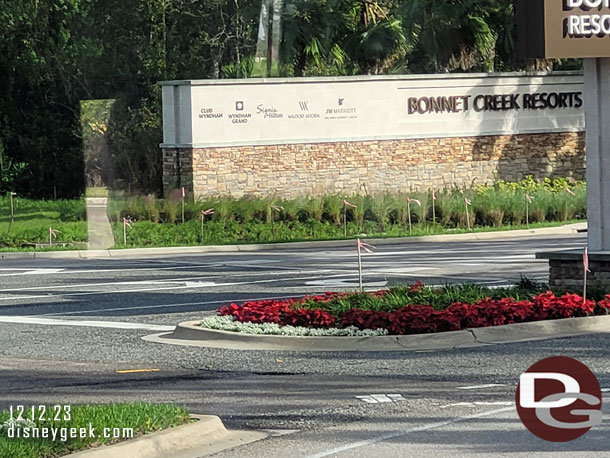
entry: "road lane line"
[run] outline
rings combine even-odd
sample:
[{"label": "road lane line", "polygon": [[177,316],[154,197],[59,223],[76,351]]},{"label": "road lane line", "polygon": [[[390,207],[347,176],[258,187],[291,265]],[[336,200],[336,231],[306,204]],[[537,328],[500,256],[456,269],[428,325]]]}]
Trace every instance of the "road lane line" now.
[{"label": "road lane line", "polygon": [[457,387],[457,389],[464,390],[471,390],[489,388],[496,387],[500,387],[507,386],[504,384],[485,384],[481,385],[477,385],[469,386]]},{"label": "road lane line", "polygon": [[[168,290],[197,289],[204,287],[212,288],[209,284],[192,282],[193,281],[165,280],[157,282],[146,281],[138,282],[120,282],[114,284],[157,284],[161,285],[171,283],[184,283],[184,286],[175,286],[152,288],[141,288],[129,290],[103,291],[93,291],[74,293],[65,293],[51,294],[43,297],[46,299],[59,298],[89,296],[146,292]],[[320,275],[304,277],[284,277],[265,280],[246,281],[238,282],[215,283],[214,287],[220,287],[244,285],[263,284],[291,281],[300,281],[313,280],[323,278],[355,277],[357,274],[322,275],[326,271],[314,271]],[[0,297],[0,301],[9,301],[15,298],[7,296],[5,297]],[[28,298],[37,298],[38,296],[25,297]],[[3,307],[12,307],[9,305]]]},{"label": "road lane line", "polygon": [[492,401],[488,402],[480,401],[482,402],[477,401],[473,402],[462,402],[450,404],[445,406],[441,406],[442,409],[453,407],[465,407],[486,406],[512,406],[516,404],[514,402],[506,401]]},{"label": "road lane line", "polygon": [[0,297],[0,301],[5,300],[12,300],[31,299],[46,299],[55,296],[43,295],[39,295],[35,296],[23,296],[5,297],[7,298]]},{"label": "road lane line", "polygon": [[459,417],[444,421],[421,426],[382,435],[366,440],[356,442],[311,455],[306,456],[305,458],[322,458],[337,454],[346,451],[375,444],[381,442],[391,439],[407,435],[412,433],[426,431],[457,423],[490,416],[515,410],[515,407],[509,407],[463,417]]},{"label": "road lane line", "polygon": [[0,316],[0,323],[15,324],[27,324],[34,325],[57,326],[87,327],[102,328],[125,329],[133,329],[159,331],[173,331],[176,326],[159,325],[138,323],[124,322],[98,321],[83,321],[54,319],[33,317],[17,316]]},{"label": "road lane line", "polygon": [[116,373],[119,374],[128,374],[143,373],[160,372],[160,370],[158,369],[132,369],[130,370],[117,370]]},{"label": "road lane line", "polygon": [[[294,294],[290,295],[252,298],[232,300],[222,300],[198,302],[183,303],[165,304],[145,306],[138,306],[119,308],[115,308],[97,309],[58,313],[52,313],[37,315],[35,316],[66,316],[102,312],[111,312],[131,310],[153,309],[160,308],[188,307],[193,306],[204,305],[221,304],[242,303],[252,301],[256,301],[280,299],[289,299],[294,297]],[[322,293],[322,291],[308,293],[311,294],[315,294]]]},{"label": "road lane line", "polygon": [[[178,286],[173,286],[153,288],[141,288],[129,290],[103,291],[95,291],[76,293],[60,293],[58,294],[45,296],[46,299],[57,298],[92,296],[98,296],[112,294],[117,294],[136,293],[158,291],[192,289],[198,289],[202,287],[210,287],[209,285],[195,286],[193,282],[188,282],[188,285]],[[292,280],[280,278],[281,279],[262,280],[243,282],[218,283],[214,285],[217,287],[230,286],[272,283]],[[2,297],[0,300],[12,300],[12,297]],[[184,282],[170,282],[173,283],[186,283]],[[306,277],[309,278],[321,278],[319,277]],[[11,307],[9,305],[3,307]]]},{"label": "road lane line", "polygon": [[[44,286],[38,287],[33,286],[29,287],[0,289],[0,293],[23,291],[33,291],[48,290],[66,288],[78,288],[104,286],[113,286],[125,284],[132,284],[169,283],[179,283],[195,281],[206,279],[210,280],[220,278],[226,279],[229,278],[252,277],[276,275],[286,275],[286,272],[237,273],[233,274],[229,272],[210,275],[181,277],[177,278],[164,278],[156,280],[129,281],[90,283]],[[335,271],[336,270],[321,269],[319,270],[305,270],[294,271],[295,274],[303,275],[318,274],[322,274]]]}]

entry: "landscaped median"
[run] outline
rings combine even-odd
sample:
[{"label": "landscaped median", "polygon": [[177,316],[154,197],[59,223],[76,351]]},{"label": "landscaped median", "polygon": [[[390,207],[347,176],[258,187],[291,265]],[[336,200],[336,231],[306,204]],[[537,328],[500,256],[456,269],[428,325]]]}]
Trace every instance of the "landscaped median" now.
[{"label": "landscaped median", "polygon": [[223,342],[225,347],[228,341],[251,348],[278,347],[327,350],[437,349],[493,343],[582,334],[588,332],[606,332],[610,330],[610,295],[586,300],[575,294],[556,295],[537,284],[525,280],[517,287],[492,289],[471,284],[440,287],[426,287],[420,283],[367,293],[328,292],[322,295],[284,300],[269,300],[232,304],[222,307],[216,316],[207,317],[197,323],[181,323],[170,338]]}]

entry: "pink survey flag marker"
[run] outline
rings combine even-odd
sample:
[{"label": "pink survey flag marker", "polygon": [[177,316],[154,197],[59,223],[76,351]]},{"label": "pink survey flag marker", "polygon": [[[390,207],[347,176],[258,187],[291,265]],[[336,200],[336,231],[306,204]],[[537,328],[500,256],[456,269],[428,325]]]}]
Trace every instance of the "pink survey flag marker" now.
[{"label": "pink survey flag marker", "polygon": [[209,216],[214,214],[214,210],[213,208],[209,208],[209,209],[201,211],[201,238],[203,241],[204,233],[204,222],[205,216]]},{"label": "pink survey flag marker", "polygon": [[472,201],[467,198],[464,198],[465,205],[465,209],[467,224],[468,230],[470,230],[471,229],[470,216],[469,212],[468,207],[472,205]]},{"label": "pink survey flag marker", "polygon": [[363,242],[359,239],[357,239],[358,247],[358,248],[363,250],[367,252],[372,254],[374,252],[371,250],[376,248],[376,247],[365,243]]},{"label": "pink survey flag marker", "polygon": [[421,201],[417,199],[413,199],[409,197],[408,196],[407,200],[409,203],[413,202],[417,204],[417,205],[421,207],[422,205]]},{"label": "pink survey flag marker", "polygon": [[123,217],[123,239],[124,245],[126,245],[127,235],[127,227],[132,228],[131,222],[132,222],[131,218]]},{"label": "pink survey flag marker", "polygon": [[437,223],[436,222],[436,209],[435,207],[437,198],[436,197],[435,190],[433,187],[432,192],[432,208],[433,224]]},{"label": "pink survey flag marker", "polygon": [[52,244],[53,238],[55,238],[57,237],[57,233],[61,231],[55,230],[51,227],[49,227],[49,246],[53,245]]},{"label": "pink survey flag marker", "polygon": [[355,205],[349,202],[345,199],[343,201],[344,208],[343,209],[343,217],[344,233],[344,237],[347,237],[347,207],[356,208],[357,208],[357,205]]},{"label": "pink survey flag marker", "polygon": [[570,188],[566,186],[565,189],[565,191],[569,194],[573,196],[575,196],[575,194]]},{"label": "pink survey flag marker", "polygon": [[271,208],[276,211],[281,212],[279,211],[283,211],[285,210],[284,207],[280,206],[272,206]]},{"label": "pink survey flag marker", "polygon": [[589,268],[589,263],[588,246],[584,248],[583,257],[583,268],[584,272],[583,293],[583,303],[587,304],[586,303],[587,297],[587,279],[588,275],[587,274],[591,272]]},{"label": "pink survey flag marker", "polygon": [[186,187],[182,187],[181,190],[182,197],[184,198],[186,197],[185,188]]},{"label": "pink survey flag marker", "polygon": [[372,249],[376,248],[371,245],[364,243],[358,237],[357,242],[358,268],[359,280],[359,288],[360,292],[363,292],[363,287],[362,264],[362,260],[361,258],[362,254],[362,250],[363,250],[369,253],[373,253]]},{"label": "pink survey flag marker", "polygon": [[525,200],[526,200],[525,204],[526,208],[526,226],[529,230],[529,206],[532,202],[533,203],[534,198],[528,194],[526,192],[525,196]]},{"label": "pink survey flag marker", "polygon": [[586,247],[583,254],[583,264],[585,272],[591,272],[591,270],[589,268],[589,262],[588,247]]},{"label": "pink survey flag marker", "polygon": [[413,199],[407,196],[407,202],[408,204],[407,209],[408,219],[409,233],[412,234],[412,229],[411,208],[411,203],[413,202],[417,204],[420,208],[422,206],[421,201],[417,200],[418,199]]}]

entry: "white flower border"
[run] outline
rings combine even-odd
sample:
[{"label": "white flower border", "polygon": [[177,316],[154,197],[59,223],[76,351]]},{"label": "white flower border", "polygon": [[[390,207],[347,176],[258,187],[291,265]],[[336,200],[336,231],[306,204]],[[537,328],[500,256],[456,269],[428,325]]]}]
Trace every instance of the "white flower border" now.
[{"label": "white flower border", "polygon": [[387,329],[371,330],[361,330],[353,326],[341,329],[337,328],[316,328],[296,327],[287,325],[283,326],[273,323],[258,324],[237,322],[234,316],[211,316],[203,319],[200,323],[202,327],[214,330],[236,332],[257,335],[269,335],[303,337],[376,337],[388,335]]},{"label": "white flower border", "polygon": [[4,422],[0,424],[0,434],[2,434],[6,431],[8,432],[10,429],[33,428],[37,426],[36,423],[29,419],[19,418],[21,419],[10,418]]}]

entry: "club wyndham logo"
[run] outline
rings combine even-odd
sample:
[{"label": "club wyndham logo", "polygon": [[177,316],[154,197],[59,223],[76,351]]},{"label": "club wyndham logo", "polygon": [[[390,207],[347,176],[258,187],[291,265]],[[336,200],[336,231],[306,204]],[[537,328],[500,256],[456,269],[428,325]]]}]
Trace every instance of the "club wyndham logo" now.
[{"label": "club wyndham logo", "polygon": [[537,362],[521,375],[516,395],[516,404],[519,417],[529,431],[543,440],[554,442],[566,442],[574,440],[584,435],[593,427],[602,424],[602,395],[600,385],[596,377],[586,365],[574,359],[566,357],[552,357]]}]

